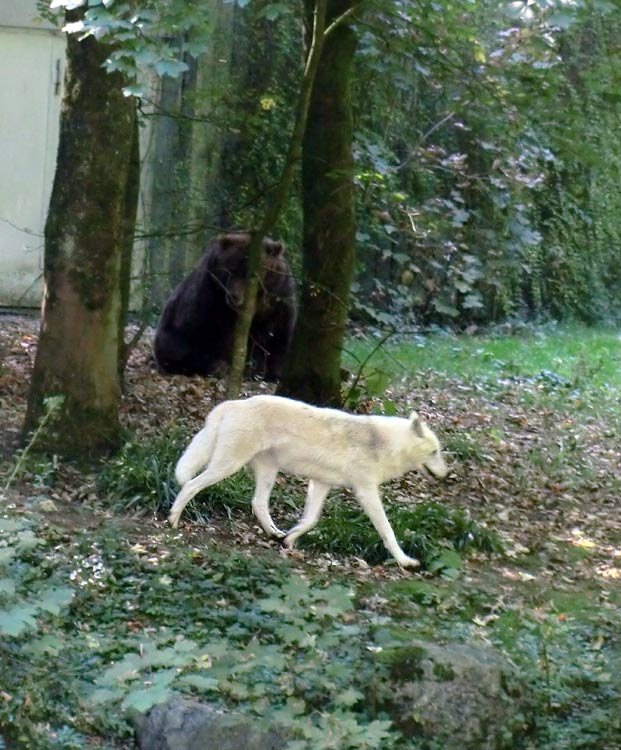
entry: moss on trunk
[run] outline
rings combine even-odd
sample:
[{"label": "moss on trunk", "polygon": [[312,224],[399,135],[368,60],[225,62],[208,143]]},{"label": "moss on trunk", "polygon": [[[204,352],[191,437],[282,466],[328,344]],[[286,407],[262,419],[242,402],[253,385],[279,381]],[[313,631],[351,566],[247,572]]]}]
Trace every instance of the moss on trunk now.
[{"label": "moss on trunk", "polygon": [[105,454],[118,443],[120,430],[118,413],[120,391],[118,366],[123,309],[121,277],[127,233],[127,200],[135,122],[135,103],[122,95],[120,76],[107,74],[102,65],[111,49],[90,37],[82,41],[68,36],[67,65],[57,166],[45,232],[45,285],[40,336],[24,429],[25,434],[35,427],[43,412],[44,399],[55,394],[65,397],[62,410],[50,429],[45,432],[39,447],[72,458],[93,457]]}]

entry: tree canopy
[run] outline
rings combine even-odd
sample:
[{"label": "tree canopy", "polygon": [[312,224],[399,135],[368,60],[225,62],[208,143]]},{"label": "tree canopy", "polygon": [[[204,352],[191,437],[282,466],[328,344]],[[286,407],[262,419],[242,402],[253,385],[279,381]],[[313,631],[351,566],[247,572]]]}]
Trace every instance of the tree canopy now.
[{"label": "tree canopy", "polygon": [[[284,393],[324,403],[340,402],[340,359],[347,320],[392,331],[413,331],[432,324],[463,328],[510,319],[578,318],[589,323],[621,315],[619,156],[618,130],[621,99],[616,90],[619,12],[611,3],[480,2],[307,2],[292,6],[276,2],[116,2],[101,0],[53,0],[46,12],[67,11],[64,28],[77,42],[105,49],[101,61],[128,98],[149,96],[145,84],[150,74],[168,81],[178,77],[177,103],[166,111],[153,99],[153,116],[175,121],[177,142],[166,141],[163,148],[173,154],[165,213],[180,217],[168,262],[164,243],[151,249],[151,262],[173,278],[190,265],[194,254],[177,251],[183,234],[205,235],[211,215],[226,217],[226,227],[250,227],[259,248],[261,235],[273,230],[303,252],[292,253],[300,284],[301,307],[291,358],[281,388]],[[198,81],[209,79],[213,58],[199,71],[211,45],[230,32],[236,23],[246,45],[231,44],[228,76],[218,84],[200,88]],[[319,55],[307,57],[323,73],[317,88],[304,72],[300,20],[309,30],[325,9],[327,36],[339,36],[333,48],[319,35]],[[229,393],[238,392],[246,337],[258,282],[253,261],[249,265],[250,291]],[[27,426],[35,425],[49,388],[40,390]],[[79,152],[61,168],[75,171],[75,185],[80,181]],[[122,360],[123,344],[118,338],[106,348]],[[203,190],[211,173],[218,173],[218,190]],[[128,263],[118,280],[127,301]],[[219,159],[203,162],[207,140]],[[228,5],[235,11],[222,22],[216,11]],[[96,191],[86,188],[85,199],[97,202]],[[114,327],[122,326],[124,303]]]}]

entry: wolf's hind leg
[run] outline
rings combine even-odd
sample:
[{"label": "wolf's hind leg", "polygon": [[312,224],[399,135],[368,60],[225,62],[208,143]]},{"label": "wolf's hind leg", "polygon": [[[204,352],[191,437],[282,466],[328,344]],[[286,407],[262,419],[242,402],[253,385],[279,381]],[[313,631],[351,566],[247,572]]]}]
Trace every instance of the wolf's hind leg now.
[{"label": "wolf's hind leg", "polygon": [[263,529],[268,535],[280,538],[284,537],[285,533],[276,526],[271,517],[269,506],[270,494],[274,484],[278,471],[278,467],[271,461],[266,458],[256,457],[251,461],[250,465],[254,472],[256,485],[254,495],[252,501],[252,509],[256,518]]},{"label": "wolf's hind leg", "polygon": [[391,525],[384,511],[379,492],[377,488],[355,488],[355,493],[358,501],[378,532],[386,548],[401,567],[416,567],[421,564],[417,559],[410,557],[403,551],[398,542]]},{"label": "wolf's hind leg", "polygon": [[207,468],[201,473],[184,484],[174,502],[169,515],[169,522],[173,528],[177,528],[182,511],[190,500],[203,489],[220,481],[233,474],[243,467],[245,463],[238,460],[228,460],[214,455]]},{"label": "wolf's hind leg", "polygon": [[287,533],[283,543],[288,549],[292,549],[296,540],[302,535],[317,525],[324,503],[331,486],[322,482],[315,480],[310,480],[303,515],[299,522],[291,529]]}]

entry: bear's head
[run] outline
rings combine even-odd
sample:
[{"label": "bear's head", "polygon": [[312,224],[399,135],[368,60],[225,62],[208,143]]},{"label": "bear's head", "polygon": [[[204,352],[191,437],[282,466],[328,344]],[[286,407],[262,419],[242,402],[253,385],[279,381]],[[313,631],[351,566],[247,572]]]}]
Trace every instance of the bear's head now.
[{"label": "bear's head", "polygon": [[[210,248],[209,269],[212,279],[224,290],[227,304],[237,311],[243,304],[245,296],[250,237],[248,233],[239,232],[220,235]],[[265,292],[265,276],[278,267],[283,274],[289,270],[284,257],[284,247],[282,243],[265,237],[263,243],[262,280],[260,296]]]}]

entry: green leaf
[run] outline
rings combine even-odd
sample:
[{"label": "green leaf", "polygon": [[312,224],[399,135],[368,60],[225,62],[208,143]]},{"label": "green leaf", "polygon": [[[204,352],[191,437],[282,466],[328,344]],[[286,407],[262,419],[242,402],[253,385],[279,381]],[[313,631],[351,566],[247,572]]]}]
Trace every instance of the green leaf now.
[{"label": "green leaf", "polygon": [[0,548],[0,565],[5,564],[11,561],[16,554],[16,550],[10,546],[5,548]]},{"label": "green leaf", "polygon": [[442,571],[442,575],[445,577],[452,578],[457,577],[458,572],[462,565],[462,560],[460,555],[453,549],[446,549],[431,561],[428,567],[430,572],[437,572]]},{"label": "green leaf", "polygon": [[259,16],[265,18],[270,21],[274,21],[283,15],[289,14],[291,10],[290,6],[286,3],[280,2],[275,2],[267,5],[259,12]]},{"label": "green leaf", "polygon": [[8,518],[0,518],[0,533],[5,532],[12,533],[23,527],[23,524],[18,522],[14,519]]},{"label": "green leaf", "polygon": [[391,379],[391,374],[377,370],[365,376],[365,382],[367,390],[371,395],[381,395],[386,391]]},{"label": "green leaf", "polygon": [[67,606],[73,599],[75,595],[75,591],[73,589],[66,587],[59,587],[45,591],[42,599],[39,603],[39,607],[43,610],[52,614],[57,615],[63,607]]},{"label": "green leaf", "polygon": [[17,605],[8,610],[0,611],[0,634],[15,637],[21,635],[28,627],[36,627],[36,622],[37,606],[30,604],[25,604],[21,605]]},{"label": "green leaf", "polygon": [[8,597],[12,597],[15,593],[16,585],[14,580],[7,578],[2,578],[0,581],[0,594]]},{"label": "green leaf", "polygon": [[464,297],[462,304],[465,309],[478,309],[483,307],[483,301],[481,295],[477,292],[471,292]]},{"label": "green leaf", "polygon": [[130,85],[123,88],[123,94],[125,97],[134,96],[138,98],[143,98],[145,91],[143,85],[137,83]]},{"label": "green leaf", "polygon": [[470,216],[470,212],[466,210],[458,208],[454,208],[452,215],[451,224],[454,227],[460,227],[464,225],[468,220]]},{"label": "green leaf", "polygon": [[28,529],[17,533],[16,546],[19,551],[28,551],[42,544],[42,540],[37,537],[31,530]]},{"label": "green leaf", "polygon": [[257,602],[262,611],[269,613],[276,613],[274,612],[284,613],[288,612],[290,609],[289,605],[282,599],[277,597],[269,597]]},{"label": "green leaf", "polygon": [[104,685],[115,684],[119,682],[124,682],[137,677],[144,664],[144,663],[138,654],[126,654],[121,661],[112,665],[96,680],[97,684]]},{"label": "green leaf", "polygon": [[398,412],[397,405],[395,401],[388,399],[382,399],[383,413],[387,416],[396,416]]},{"label": "green leaf", "polygon": [[549,26],[553,26],[565,30],[572,26],[576,21],[576,17],[573,13],[558,11],[546,17],[546,24]]},{"label": "green leaf", "polygon": [[153,684],[148,687],[131,690],[126,696],[121,704],[121,708],[125,710],[134,709],[142,713],[146,711],[153,706],[166,701],[170,696],[172,691],[169,687],[170,683],[178,676],[178,672],[175,668],[158,673],[153,677]]},{"label": "green leaf", "polygon": [[29,654],[38,655],[46,654],[57,655],[66,647],[66,641],[62,638],[56,635],[51,634],[47,634],[26,644],[24,651]]},{"label": "green leaf", "polygon": [[433,300],[432,305],[437,312],[444,315],[451,317],[456,317],[460,314],[456,307],[445,303],[440,300]]},{"label": "green leaf", "polygon": [[200,691],[211,692],[219,690],[220,681],[217,679],[212,677],[199,674],[188,674],[179,678],[179,683],[185,685],[195,688]]},{"label": "green leaf", "polygon": [[113,688],[109,687],[99,688],[92,691],[84,700],[85,703],[92,706],[101,705],[118,700],[123,694],[124,690],[120,687]]},{"label": "green leaf", "polygon": [[356,689],[350,687],[336,696],[334,700],[335,705],[340,706],[350,707],[363,700],[364,700],[364,694]]},{"label": "green leaf", "polygon": [[161,76],[166,75],[175,78],[179,76],[184,72],[186,72],[189,68],[188,64],[182,61],[176,60],[160,60],[153,66],[157,74]]}]

